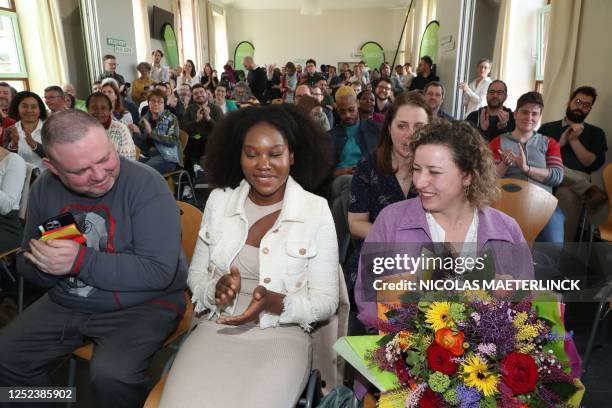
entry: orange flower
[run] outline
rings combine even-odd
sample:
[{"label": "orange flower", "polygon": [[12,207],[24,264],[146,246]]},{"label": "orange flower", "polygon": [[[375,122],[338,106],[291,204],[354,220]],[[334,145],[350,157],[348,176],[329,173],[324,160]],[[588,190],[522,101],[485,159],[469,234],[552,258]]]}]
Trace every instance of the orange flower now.
[{"label": "orange flower", "polygon": [[463,344],[464,342],[464,334],[460,331],[455,331],[451,329],[447,328],[443,328],[436,331],[435,336],[435,343],[436,343],[445,349],[449,351],[455,356],[461,356],[464,352]]}]

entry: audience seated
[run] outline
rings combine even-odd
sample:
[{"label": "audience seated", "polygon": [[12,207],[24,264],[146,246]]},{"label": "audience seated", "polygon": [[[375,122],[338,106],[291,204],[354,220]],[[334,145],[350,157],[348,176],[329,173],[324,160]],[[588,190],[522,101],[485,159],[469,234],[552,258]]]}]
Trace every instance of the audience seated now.
[{"label": "audience seated", "polygon": [[145,158],[140,160],[158,171],[162,174],[176,170],[177,166],[183,166],[182,154],[179,137],[179,125],[178,120],[175,115],[165,108],[165,101],[166,95],[160,89],[154,89],[148,96],[149,111],[141,118],[139,129],[134,134],[134,139]]},{"label": "audience seated", "polygon": [[330,131],[330,125],[328,119],[322,109],[320,102],[312,96],[303,95],[296,104],[297,107],[301,109],[304,113],[310,117],[319,128],[321,130],[324,132]]},{"label": "audience seated", "polygon": [[[333,316],[338,306],[338,252],[333,220],[325,200],[309,192],[325,177],[325,164],[329,159],[328,145],[323,136],[298,109],[290,105],[271,105],[267,107],[242,109],[229,114],[217,127],[210,141],[207,167],[212,183],[217,187],[208,198],[188,279],[194,300],[197,326],[182,346],[172,366],[159,407],[197,406],[204,397],[208,405],[234,407],[261,405],[268,407],[294,407],[310,375],[312,352],[309,332],[315,323]],[[240,392],[218,392],[236,379],[237,373],[243,378],[257,381],[240,381]],[[321,166],[311,166],[315,159]]]},{"label": "audience seated", "polygon": [[357,96],[359,107],[359,116],[360,120],[371,120],[378,123],[382,123],[384,120],[384,115],[378,112],[374,112],[374,108],[376,99],[373,92],[369,90],[365,90],[358,94]]},{"label": "audience seated", "polygon": [[150,76],[152,68],[150,64],[146,62],[142,62],[137,65],[137,70],[141,76],[132,82],[132,86],[131,97],[133,102],[138,105],[144,100],[146,100],[146,97],[149,87],[153,85],[156,81]]},{"label": "audience seated", "polygon": [[442,119],[451,120],[455,119],[449,114],[442,110],[442,105],[444,101],[445,92],[445,88],[441,82],[433,81],[425,85],[424,89],[423,94],[427,103],[430,107],[434,116]]},{"label": "audience seated", "polygon": [[[141,407],[151,384],[148,369],[153,356],[176,326],[185,307],[184,296],[187,269],[181,250],[179,210],[163,178],[147,167],[119,157],[99,121],[82,111],[71,110],[54,114],[43,126],[43,142],[48,155],[44,162],[50,169],[34,183],[29,199],[22,253],[17,256],[18,271],[28,280],[49,290],[2,330],[0,338],[0,387],[49,386],[48,365],[93,339],[96,345],[90,368],[90,381],[96,405],[102,407]],[[41,241],[38,225],[67,211],[71,213],[77,225],[87,227],[82,229],[86,244],[82,245],[70,239]]]},{"label": "audience seated", "polygon": [[562,183],[558,186],[555,194],[559,200],[559,207],[566,216],[565,225],[565,241],[574,242],[580,211],[580,205],[583,199],[589,210],[594,211],[607,202],[607,194],[591,182],[591,173],[600,169],[605,161],[605,155],[608,148],[606,136],[603,129],[584,122],[593,107],[598,94],[594,88],[587,86],[577,88],[573,91],[567,104],[565,116],[562,120],[543,124],[538,132],[544,135],[552,137],[559,143],[564,166],[564,175]]},{"label": "audience seated", "polygon": [[[496,170],[499,177],[523,179],[536,184],[551,193],[553,188],[561,183],[564,175],[563,166],[559,145],[552,137],[545,136],[535,131],[544,107],[542,96],[536,92],[529,92],[518,98],[516,110],[514,114],[516,125],[514,131],[500,135],[493,139],[489,145],[496,163]],[[564,222],[565,218],[561,209],[558,205],[550,220],[536,239],[537,242],[547,242],[564,243]]]},{"label": "audience seated", "polygon": [[420,94],[412,92],[399,95],[387,113],[383,122],[375,151],[359,162],[352,177],[348,208],[348,222],[350,233],[355,239],[355,250],[352,254],[345,269],[346,274],[349,279],[347,284],[350,289],[354,286],[357,270],[357,264],[362,244],[380,211],[390,204],[416,196],[411,180],[410,155],[409,145],[416,131],[432,121],[432,111]]},{"label": "audience seated", "polygon": [[19,247],[23,236],[23,227],[19,218],[20,200],[26,176],[26,163],[20,156],[0,146],[0,254],[4,253]]},{"label": "audience seated", "polygon": [[226,98],[227,92],[227,88],[223,85],[218,85],[214,92],[214,100],[211,102],[221,110],[224,115],[230,112],[238,109],[237,104],[232,100]]},{"label": "audience seated", "polygon": [[131,160],[137,160],[135,146],[130,131],[126,125],[114,119],[111,112],[111,101],[104,93],[98,92],[90,95],[86,102],[87,112],[98,120],[102,125],[106,131],[107,135],[112,142],[120,156],[124,157]]},{"label": "audience seated", "polygon": [[[495,271],[497,275],[509,274],[518,279],[528,279],[534,275],[530,254],[519,226],[514,219],[489,206],[498,191],[496,187],[495,165],[484,141],[468,123],[456,121],[451,122],[443,121],[428,125],[418,132],[410,144],[409,167],[413,169],[412,183],[419,197],[391,204],[381,211],[370,229],[364,244],[371,243],[413,243],[418,245],[405,247],[408,256],[419,256],[419,246],[431,242],[448,243],[450,253],[454,257],[474,248],[469,245],[477,243],[480,254],[488,248],[495,250]],[[364,279],[368,279],[360,261],[355,288],[355,298],[359,311],[359,319],[368,327],[374,327],[377,320],[375,297],[372,290],[367,288]],[[517,257],[511,255],[518,251],[523,256]]]},{"label": "audience seated", "polygon": [[491,62],[487,59],[482,59],[478,62],[477,69],[478,77],[468,84],[464,82],[460,83],[459,87],[463,93],[463,104],[465,108],[465,116],[466,116],[482,107],[486,106],[486,97],[490,82],[489,74],[491,69]]},{"label": "audience seated", "polygon": [[11,102],[13,98],[13,93],[11,87],[8,83],[4,82],[0,82],[0,146],[4,146],[4,133],[7,128],[15,124],[16,122],[15,120],[9,117],[9,109]]},{"label": "audience seated", "polygon": [[504,106],[504,103],[507,97],[507,86],[502,80],[494,80],[489,85],[487,93],[487,106],[481,108],[469,114],[466,119],[469,122],[478,130],[488,143],[497,136],[504,133],[511,132],[515,129],[515,120],[511,109]]},{"label": "audience seated", "polygon": [[[134,124],[133,118],[131,114],[123,105],[119,89],[116,84],[112,81],[107,81],[109,82],[104,82],[101,88],[101,92],[109,98],[113,107],[112,114],[114,118],[127,126]],[[135,126],[131,126],[130,129],[135,132]]]},{"label": "audience seated", "polygon": [[378,80],[374,89],[374,92],[376,100],[374,107],[374,112],[380,113],[384,115],[388,110],[392,104],[393,92],[392,83],[391,85],[390,79],[382,78]]},{"label": "audience seated", "polygon": [[44,100],[48,108],[48,115],[65,110],[69,108],[67,105],[64,92],[61,87],[54,85],[45,88],[44,93]]},{"label": "audience seated", "polygon": [[207,89],[213,92],[219,82],[219,80],[215,74],[212,67],[210,63],[206,63],[202,72],[200,79],[200,83]]},{"label": "audience seated", "polygon": [[9,111],[9,116],[18,120],[15,124],[4,131],[4,146],[9,150],[18,154],[28,163],[32,164],[41,171],[47,170],[41,159],[46,156],[42,145],[41,132],[44,122],[47,117],[47,112],[41,98],[35,93],[28,91],[23,91],[18,93],[12,101]]},{"label": "audience seated", "polygon": [[77,96],[76,91],[73,85],[69,83],[66,83],[62,85],[62,89],[65,95],[67,96],[71,96],[73,99],[74,104],[71,108],[77,109],[79,110],[86,111],[85,100],[78,99]]},{"label": "audience seated", "polygon": [[186,84],[192,87],[197,83],[200,83],[200,78],[197,73],[195,65],[193,61],[189,59],[187,59],[182,69],[182,74],[178,76],[176,82],[176,86],[179,87],[183,84]]}]

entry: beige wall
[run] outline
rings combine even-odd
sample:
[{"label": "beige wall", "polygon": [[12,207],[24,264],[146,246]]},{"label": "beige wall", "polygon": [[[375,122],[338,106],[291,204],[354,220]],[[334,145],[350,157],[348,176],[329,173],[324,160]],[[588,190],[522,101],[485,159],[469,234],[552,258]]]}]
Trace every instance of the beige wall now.
[{"label": "beige wall", "polygon": [[[325,9],[321,16],[301,16],[298,10],[245,10],[226,8],[229,52],[231,60],[236,46],[240,41],[251,41],[255,48],[255,61],[261,65],[274,63],[281,65],[289,61],[302,63],[309,58],[314,58],[318,65],[341,62],[359,61],[360,57],[351,56],[365,41],[376,41],[386,50],[395,50],[405,18],[405,10],[369,9],[336,10]],[[393,52],[388,52],[385,57],[390,63],[393,59]]]}]

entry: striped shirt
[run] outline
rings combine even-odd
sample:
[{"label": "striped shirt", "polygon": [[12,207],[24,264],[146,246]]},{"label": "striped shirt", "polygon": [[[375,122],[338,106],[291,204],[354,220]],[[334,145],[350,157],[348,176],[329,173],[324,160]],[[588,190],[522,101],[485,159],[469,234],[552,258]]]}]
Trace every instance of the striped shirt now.
[{"label": "striped shirt", "polygon": [[[552,138],[535,132],[528,141],[522,145],[525,152],[528,166],[539,168],[547,168],[550,170],[548,178],[542,183],[528,177],[516,166],[509,167],[505,173],[504,178],[515,178],[527,180],[540,186],[550,192],[552,192],[552,188],[560,184],[563,179],[563,164],[558,143]],[[502,160],[499,150],[512,150],[515,154],[519,154],[519,142],[515,140],[511,137],[511,133],[504,133],[494,138],[488,145],[491,150],[496,164],[500,163]]]}]

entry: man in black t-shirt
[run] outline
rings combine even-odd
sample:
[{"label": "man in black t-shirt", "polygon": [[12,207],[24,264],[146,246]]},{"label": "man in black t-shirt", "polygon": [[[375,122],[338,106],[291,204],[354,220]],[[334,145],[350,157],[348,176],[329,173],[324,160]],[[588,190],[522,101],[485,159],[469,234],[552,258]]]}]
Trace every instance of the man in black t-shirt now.
[{"label": "man in black t-shirt", "polygon": [[264,104],[266,99],[265,97],[265,93],[267,85],[267,74],[265,68],[257,66],[254,61],[253,57],[248,56],[243,59],[243,65],[247,68],[249,72],[247,76],[247,82],[252,93],[255,98],[262,104]]},{"label": "man in black t-shirt", "polygon": [[606,135],[601,128],[589,124],[585,121],[593,106],[597,97],[596,89],[589,86],[578,87],[573,91],[568,102],[564,119],[543,124],[537,132],[552,137],[559,142],[564,168],[564,180],[555,193],[559,201],[559,206],[566,215],[565,230],[565,241],[574,241],[582,202],[584,202],[590,210],[594,211],[607,202],[607,195],[602,189],[591,183],[591,173],[598,170],[604,165],[607,148]]}]

